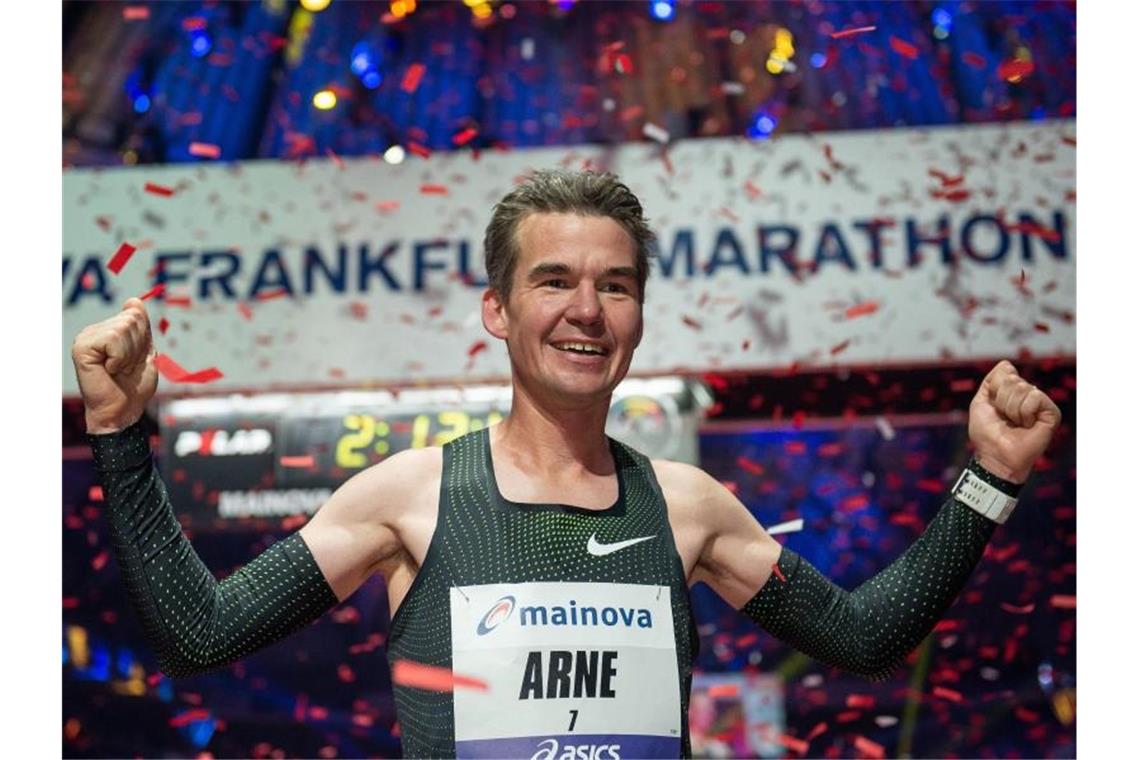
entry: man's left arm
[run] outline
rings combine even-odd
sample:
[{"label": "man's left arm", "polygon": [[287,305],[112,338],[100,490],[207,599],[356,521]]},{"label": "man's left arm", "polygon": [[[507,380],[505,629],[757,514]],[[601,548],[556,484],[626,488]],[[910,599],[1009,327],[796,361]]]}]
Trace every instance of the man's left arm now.
[{"label": "man's left arm", "polygon": [[1023,380],[1009,362],[1001,361],[984,379],[970,406],[969,433],[976,455],[925,532],[893,563],[851,592],[838,587],[794,552],[780,547],[752,518],[745,507],[723,488],[705,499],[710,531],[695,568],[694,580],[704,580],[727,601],[778,638],[821,662],[877,680],[885,678],[929,632],[965,585],[996,526],[1007,518],[1020,488],[1048,444],[1061,418],[1057,406],[1042,392]]}]

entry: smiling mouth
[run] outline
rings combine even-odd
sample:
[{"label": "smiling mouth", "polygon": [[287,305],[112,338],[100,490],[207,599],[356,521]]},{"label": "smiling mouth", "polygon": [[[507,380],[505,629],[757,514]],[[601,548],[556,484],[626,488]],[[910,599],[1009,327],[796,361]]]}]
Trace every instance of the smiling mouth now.
[{"label": "smiling mouth", "polygon": [[586,356],[606,356],[609,352],[603,347],[592,344],[588,344],[569,341],[564,341],[551,344],[554,348],[560,351]]}]

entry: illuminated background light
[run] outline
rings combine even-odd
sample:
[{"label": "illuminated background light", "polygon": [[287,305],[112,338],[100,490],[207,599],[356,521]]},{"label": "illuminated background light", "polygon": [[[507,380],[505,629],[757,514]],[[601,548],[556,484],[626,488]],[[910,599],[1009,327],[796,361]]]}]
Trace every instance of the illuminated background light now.
[{"label": "illuminated background light", "polygon": [[377,70],[372,69],[367,71],[362,75],[361,80],[364,86],[368,89],[377,89],[382,82],[382,76]]},{"label": "illuminated background light", "polygon": [[388,148],[383,155],[384,160],[389,164],[396,165],[402,163],[406,155],[404,149],[398,144]]},{"label": "illuminated background light", "polygon": [[777,119],[769,112],[761,110],[756,113],[753,118],[747,131],[749,137],[753,139],[766,139],[772,134],[778,123]]},{"label": "illuminated background light", "polygon": [[212,43],[208,34],[202,31],[195,31],[191,37],[190,49],[191,55],[197,58],[201,58],[207,55],[210,51],[212,47]]},{"label": "illuminated background light", "polygon": [[149,110],[151,103],[149,97],[145,94],[140,94],[133,100],[133,108],[136,113],[144,113]]},{"label": "illuminated background light", "polygon": [[306,10],[312,12],[319,12],[327,8],[332,0],[300,0],[301,6]]},{"label": "illuminated background light", "polygon": [[650,0],[650,14],[652,18],[661,21],[668,21],[673,19],[675,15],[675,3],[671,0]]},{"label": "illuminated background light", "polygon": [[329,110],[335,107],[337,103],[337,98],[335,93],[329,89],[325,89],[314,94],[312,101],[313,105],[320,110]]},{"label": "illuminated background light", "polygon": [[817,52],[811,55],[810,60],[811,65],[815,68],[822,68],[827,62],[827,54]]}]

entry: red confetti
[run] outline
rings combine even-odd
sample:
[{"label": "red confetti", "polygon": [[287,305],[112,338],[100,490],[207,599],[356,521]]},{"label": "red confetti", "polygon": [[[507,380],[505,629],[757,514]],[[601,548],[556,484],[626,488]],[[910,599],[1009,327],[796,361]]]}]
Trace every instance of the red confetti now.
[{"label": "red confetti", "polygon": [[846,707],[856,709],[872,709],[875,704],[875,697],[865,694],[849,694],[846,698]]},{"label": "red confetti", "polygon": [[170,382],[179,383],[208,383],[219,379],[224,376],[216,367],[212,367],[192,373],[184,369],[168,356],[160,353],[155,356],[154,361],[156,367],[162,376]]},{"label": "red confetti", "polygon": [[791,736],[786,734],[779,734],[778,739],[779,743],[796,754],[801,755],[805,754],[808,748],[808,742]]},{"label": "red confetti", "polygon": [[758,476],[763,474],[766,468],[761,464],[753,461],[742,455],[737,457],[736,462],[738,466],[753,475]]},{"label": "red confetti", "polygon": [[251,321],[253,316],[252,311],[248,304],[244,302],[238,302],[237,307],[239,314],[248,321]]},{"label": "red confetti", "polygon": [[99,502],[103,501],[103,491],[100,485],[92,485],[89,489],[88,497],[90,501]]},{"label": "red confetti", "polygon": [[834,346],[830,350],[830,354],[833,356],[838,354],[845,350],[849,347],[850,343],[850,338]]},{"label": "red confetti", "polygon": [[149,182],[144,185],[144,191],[148,193],[165,197],[171,197],[176,191],[172,188]]},{"label": "red confetti", "polygon": [[734,698],[739,696],[740,690],[738,685],[729,683],[713,684],[708,688],[707,695],[712,698]]},{"label": "red confetti", "polygon": [[127,242],[123,242],[120,246],[107,265],[108,269],[115,274],[118,275],[123,268],[137,249]]},{"label": "red confetti", "polygon": [[819,722],[805,737],[805,741],[810,742],[820,735],[827,731],[829,725],[825,722]]},{"label": "red confetti", "polygon": [[175,307],[185,307],[187,308],[191,306],[191,300],[189,296],[183,295],[176,296],[164,294],[164,301],[165,305]]},{"label": "red confetti", "polygon": [[158,327],[160,334],[164,335],[169,327],[170,323],[166,317],[162,317],[159,322]]},{"label": "red confetti", "polygon": [[885,757],[885,750],[883,745],[861,736],[856,736],[854,740],[855,749],[866,757],[874,758],[880,760]]},{"label": "red confetti", "polygon": [[986,64],[985,58],[977,53],[969,51],[962,54],[962,58],[963,62],[975,69],[980,70],[984,68]]},{"label": "red confetti", "polygon": [[339,169],[344,170],[346,166],[343,160],[330,148],[326,148],[326,153],[331,159],[334,163]]},{"label": "red confetti", "polygon": [[918,48],[912,44],[892,35],[889,40],[890,47],[896,52],[909,59],[914,60],[918,58],[919,52]]},{"label": "red confetti", "polygon": [[188,149],[190,155],[206,158],[211,158],[215,159],[221,157],[221,151],[220,147],[214,144],[195,142],[191,142]]},{"label": "red confetti", "polygon": [[426,159],[430,158],[431,152],[429,149],[417,142],[411,141],[407,141],[406,148],[408,152]]},{"label": "red confetti", "polygon": [[257,294],[254,298],[258,301],[266,301],[288,296],[290,292],[284,287],[273,290],[265,291]]},{"label": "red confetti", "polygon": [[959,692],[955,690],[939,686],[935,686],[932,692],[933,695],[956,703],[961,703],[963,700],[963,695]]},{"label": "red confetti", "polygon": [[686,326],[690,328],[698,331],[704,329],[700,322],[693,318],[686,315],[682,315],[682,321]]},{"label": "red confetti", "polygon": [[864,26],[860,27],[850,28],[834,32],[830,35],[832,39],[841,39],[869,32],[876,30],[877,26]]},{"label": "red confetti", "polygon": [[452,137],[453,144],[460,146],[464,145],[474,139],[478,134],[478,130],[474,128],[466,128]]},{"label": "red confetti", "polygon": [[159,283],[153,287],[141,296],[140,295],[140,300],[146,301],[148,299],[162,295],[165,291],[166,287],[165,283]]},{"label": "red confetti", "polygon": [[446,668],[428,665],[407,660],[398,660],[392,665],[391,678],[394,684],[440,692],[450,692],[457,688],[468,688],[488,692],[488,685],[482,680],[457,674]]},{"label": "red confetti", "polygon": [[1036,605],[1032,603],[1020,606],[1014,605],[1003,602],[999,606],[1005,611],[1014,614],[1028,614],[1034,611]]},{"label": "red confetti", "polygon": [[467,353],[468,358],[472,358],[489,348],[487,342],[481,340],[474,343],[468,348]]},{"label": "red confetti", "polygon": [[1076,609],[1076,596],[1072,595],[1052,595],[1050,599],[1050,606],[1060,609]]},{"label": "red confetti", "polygon": [[420,188],[421,194],[428,195],[448,195],[448,189],[446,185],[432,184],[422,184]]},{"label": "red confetti", "polygon": [[169,721],[170,727],[181,727],[197,721],[210,719],[210,715],[209,711],[205,709],[191,709],[173,717]]},{"label": "red confetti", "polygon": [[199,16],[192,16],[183,19],[181,23],[182,27],[185,31],[191,31],[206,29],[206,18]]},{"label": "red confetti", "polygon": [[786,578],[778,566],[778,563],[773,563],[771,567],[772,572],[774,573],[781,582],[786,583],[787,579]]},{"label": "red confetti", "polygon": [[122,10],[122,16],[123,20],[128,21],[145,20],[150,17],[150,9],[146,6],[125,6]]},{"label": "red confetti", "polygon": [[96,571],[102,570],[105,566],[109,557],[108,551],[102,551],[93,558],[91,564],[92,568]]},{"label": "red confetti", "polygon": [[287,468],[312,468],[316,465],[313,455],[304,455],[302,456],[281,456],[279,460],[281,466]]},{"label": "red confetti", "polygon": [[868,301],[850,307],[845,311],[845,319],[852,319],[857,317],[875,313],[879,309],[879,304],[873,301]]},{"label": "red confetti", "polygon": [[1034,68],[1034,64],[1030,61],[1015,59],[1010,59],[999,64],[998,69],[998,76],[1008,81],[1017,81],[1033,72]]},{"label": "red confetti", "polygon": [[390,200],[386,201],[382,201],[375,204],[376,209],[381,212],[387,212],[396,210],[400,207],[400,202],[395,200]]},{"label": "red confetti", "polygon": [[401,89],[410,94],[414,92],[418,87],[425,72],[426,68],[423,64],[415,63],[408,67],[401,82]]}]

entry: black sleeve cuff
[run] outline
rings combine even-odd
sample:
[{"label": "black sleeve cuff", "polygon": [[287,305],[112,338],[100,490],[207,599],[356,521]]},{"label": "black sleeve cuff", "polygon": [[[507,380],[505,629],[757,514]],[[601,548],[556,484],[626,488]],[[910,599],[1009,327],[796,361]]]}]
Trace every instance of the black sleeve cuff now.
[{"label": "black sleeve cuff", "polygon": [[966,468],[983,481],[996,488],[1005,494],[1013,498],[1017,498],[1025,483],[1020,484],[1004,479],[992,473],[981,466],[975,456],[971,458]]},{"label": "black sleeve cuff", "polygon": [[121,431],[105,434],[87,434],[87,438],[92,451],[96,469],[100,472],[122,472],[132,470],[149,461],[151,456],[149,437],[141,419]]}]

